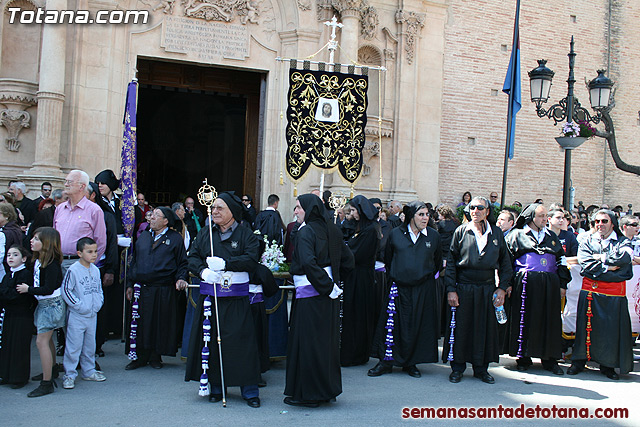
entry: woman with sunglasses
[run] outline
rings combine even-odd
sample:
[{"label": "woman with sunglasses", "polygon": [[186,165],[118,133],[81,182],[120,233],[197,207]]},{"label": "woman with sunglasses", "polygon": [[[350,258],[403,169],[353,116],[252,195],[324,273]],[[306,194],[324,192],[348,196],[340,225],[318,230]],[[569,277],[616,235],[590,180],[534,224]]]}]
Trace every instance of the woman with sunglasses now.
[{"label": "woman with sunglasses", "polygon": [[[513,290],[511,297],[510,321],[507,334],[505,349],[512,356],[517,357],[517,370],[526,371],[532,364],[532,357],[540,358],[544,369],[556,375],[563,375],[564,371],[558,365],[557,360],[562,357],[562,336],[561,297],[566,295],[567,284],[572,280],[567,265],[564,249],[557,235],[547,228],[548,213],[544,204],[532,203],[520,214],[516,222],[516,229],[507,237],[506,242],[514,264]],[[564,221],[564,213],[560,209],[559,214],[560,221]]]}]

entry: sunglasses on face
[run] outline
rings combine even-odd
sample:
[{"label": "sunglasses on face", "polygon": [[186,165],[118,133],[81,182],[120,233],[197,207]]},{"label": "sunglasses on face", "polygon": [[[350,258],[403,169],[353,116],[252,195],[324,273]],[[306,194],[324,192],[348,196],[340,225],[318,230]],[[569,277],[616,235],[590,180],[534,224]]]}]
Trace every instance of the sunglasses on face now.
[{"label": "sunglasses on face", "polygon": [[486,209],[486,207],[481,205],[470,205],[469,208],[470,211],[477,210],[482,211]]},{"label": "sunglasses on face", "polygon": [[609,219],[595,219],[594,222],[595,224],[599,224],[600,223],[605,224],[609,223]]},{"label": "sunglasses on face", "polygon": [[627,224],[627,226],[634,227],[638,227],[639,223],[631,223]]},{"label": "sunglasses on face", "polygon": [[242,199],[243,202],[249,201],[249,199]]}]

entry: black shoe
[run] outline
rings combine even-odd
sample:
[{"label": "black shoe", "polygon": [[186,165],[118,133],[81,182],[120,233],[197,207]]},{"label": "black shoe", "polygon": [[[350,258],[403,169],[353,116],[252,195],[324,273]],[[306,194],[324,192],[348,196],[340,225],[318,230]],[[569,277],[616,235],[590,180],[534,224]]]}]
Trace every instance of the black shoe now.
[{"label": "black shoe", "polygon": [[569,375],[576,375],[584,370],[584,365],[580,365],[575,363],[572,363],[572,364],[568,369],[566,373]]},{"label": "black shoe", "polygon": [[384,364],[380,361],[375,367],[369,370],[367,375],[371,377],[375,377],[392,372],[392,367],[393,366]]},{"label": "black shoe", "polygon": [[560,375],[558,376],[564,375],[564,372],[562,368],[557,364],[553,364],[553,365],[544,366],[544,369],[551,372],[556,375]]},{"label": "black shoe", "polygon": [[267,384],[265,380],[263,378],[261,374],[259,380],[257,384],[259,388],[262,388],[267,386]]},{"label": "black shoe", "polygon": [[11,389],[19,389],[25,386],[28,382],[29,381],[26,381],[24,382],[12,384],[10,386]]},{"label": "black shoe", "polygon": [[315,408],[319,406],[319,403],[316,401],[306,401],[300,400],[302,401],[294,400],[291,396],[290,398],[289,396],[284,398],[283,402],[286,404],[293,406],[299,406],[304,407]]},{"label": "black shoe", "polygon": [[164,364],[160,361],[150,361],[149,364],[153,369],[162,369],[163,365]]},{"label": "black shoe", "polygon": [[133,370],[146,366],[147,363],[141,362],[138,360],[134,360],[125,366],[125,370]]},{"label": "black shoe", "polygon": [[[56,363],[52,368],[52,379],[56,379],[60,376],[59,375],[60,372],[64,372],[64,368],[62,364]],[[42,381],[43,379],[43,375],[42,373],[31,377],[32,382],[33,381]]]},{"label": "black shoe", "polygon": [[516,360],[517,364],[517,370],[522,372],[528,370],[528,369],[532,364],[531,358],[527,357],[523,357],[525,358],[519,358]]},{"label": "black shoe", "polygon": [[601,373],[611,380],[619,380],[619,375],[615,372],[614,368],[606,367],[602,367],[601,365],[600,369]]},{"label": "black shoe", "polygon": [[260,398],[258,397],[254,397],[252,398],[246,399],[247,405],[250,407],[255,408],[259,408],[260,406]]},{"label": "black shoe", "polygon": [[420,372],[415,365],[410,365],[412,366],[403,367],[402,369],[403,371],[408,373],[408,375],[415,378],[419,378],[421,377],[421,373]]},{"label": "black shoe", "polygon": [[474,377],[479,379],[483,382],[489,384],[493,384],[495,383],[495,379],[487,372],[484,372],[480,373],[474,373]]},{"label": "black shoe", "polygon": [[95,370],[99,371],[103,371],[102,370],[100,366],[96,360],[95,363]]},{"label": "black shoe", "polygon": [[95,354],[97,358],[98,357],[105,357],[105,355],[104,351],[100,348],[101,349],[97,349]]},{"label": "black shoe", "polygon": [[463,374],[462,372],[454,371],[449,375],[449,381],[452,383],[459,383],[461,380],[463,376]]},{"label": "black shoe", "polygon": [[42,380],[37,388],[29,393],[28,393],[27,397],[38,397],[53,393],[55,385],[57,388],[57,384],[52,380],[46,381]]},{"label": "black shoe", "polygon": [[209,401],[212,402],[218,402],[222,400],[222,394],[210,394],[209,397]]}]

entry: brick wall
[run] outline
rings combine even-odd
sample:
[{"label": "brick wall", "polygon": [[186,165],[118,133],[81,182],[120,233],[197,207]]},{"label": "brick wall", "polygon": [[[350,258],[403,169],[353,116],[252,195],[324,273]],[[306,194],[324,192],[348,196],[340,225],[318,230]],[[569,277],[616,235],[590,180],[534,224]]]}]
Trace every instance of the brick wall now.
[{"label": "brick wall", "polygon": [[[506,198],[507,204],[519,199],[524,204],[540,197],[547,203],[562,201],[564,155],[553,137],[559,136],[560,126],[553,126],[553,120],[537,117],[534,104],[530,102],[528,71],[537,65],[536,59],[548,59],[547,66],[556,72],[548,105],[560,100],[567,95],[568,55],[571,36],[575,36],[575,93],[582,105],[590,110],[588,93],[585,82],[596,77],[598,68],[610,68],[609,77],[617,83],[616,104],[613,112],[620,155],[627,163],[640,164],[640,154],[636,148],[640,139],[640,126],[638,112],[640,108],[640,52],[640,2],[632,0],[583,0],[579,1],[534,2],[521,1],[520,34],[522,86],[522,108],[517,116],[515,158],[509,162]],[[486,196],[492,191],[501,191],[505,144],[508,96],[501,91],[510,57],[516,0],[451,0],[445,37],[443,112],[440,155],[439,192],[441,202],[457,204],[464,191]],[[617,170],[603,139],[594,137],[573,152],[572,179],[576,192],[575,201],[582,200],[586,204],[607,202],[611,205],[632,203],[640,210],[640,197],[635,189],[640,182],[640,177]]]}]

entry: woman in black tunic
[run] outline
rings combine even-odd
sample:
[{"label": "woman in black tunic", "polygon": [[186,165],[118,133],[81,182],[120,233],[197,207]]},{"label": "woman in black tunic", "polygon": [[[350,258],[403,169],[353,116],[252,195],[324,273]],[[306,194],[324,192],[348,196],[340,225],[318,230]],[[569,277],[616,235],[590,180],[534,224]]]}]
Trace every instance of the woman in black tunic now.
[{"label": "woman in black tunic", "polygon": [[343,272],[353,268],[353,254],[343,242],[341,233],[326,214],[321,199],[311,193],[299,197],[296,206],[296,213],[299,218],[304,217],[305,222],[300,226],[295,238],[295,250],[290,270],[296,285],[296,299],[292,309],[287,354],[285,398],[284,403],[296,406],[317,407],[320,403],[329,401],[342,393],[339,344],[340,337],[339,326],[339,303],[338,298],[341,292],[337,285]]},{"label": "woman in black tunic", "polygon": [[378,325],[372,350],[372,356],[380,359],[379,363],[367,372],[369,376],[377,376],[391,372],[393,366],[401,366],[411,377],[421,377],[420,372],[415,365],[419,363],[431,363],[438,360],[439,314],[435,276],[442,266],[442,249],[438,232],[434,229],[427,226],[429,215],[426,207],[422,202],[414,201],[404,207],[405,221],[403,225],[393,229],[389,235],[385,252],[385,262],[392,285]]},{"label": "woman in black tunic", "polygon": [[374,272],[376,256],[382,236],[380,230],[380,226],[376,220],[378,212],[374,205],[362,195],[358,195],[348,203],[353,217],[356,222],[355,234],[346,242],[354,255],[355,263],[355,269],[345,278],[344,285],[342,333],[341,338],[341,366],[348,366],[362,365],[368,362],[374,331],[374,324],[372,319],[378,314],[373,311],[374,305]]},{"label": "woman in black tunic", "polygon": [[[0,372],[1,384],[11,384],[12,388],[20,388],[28,383],[30,372],[30,356],[31,340],[34,328],[34,319],[33,315],[37,300],[29,293],[17,293],[16,286],[23,283],[33,287],[33,273],[24,266],[28,255],[27,250],[14,244],[7,252],[11,265],[0,285],[0,317],[4,309],[4,317],[0,331]],[[22,265],[16,266],[12,260],[22,258]]]}]

